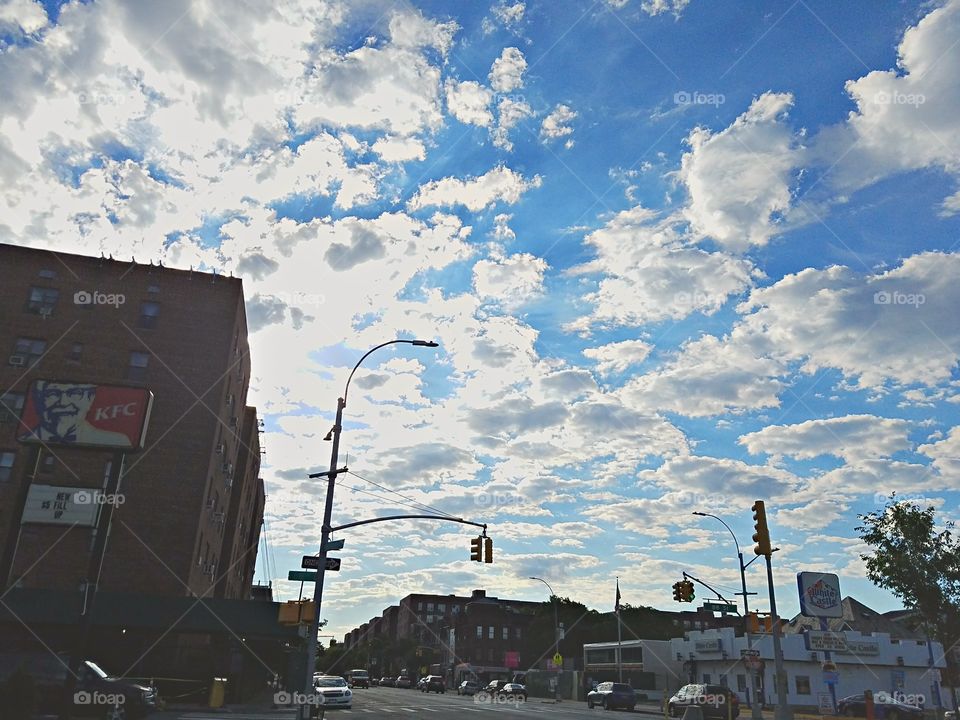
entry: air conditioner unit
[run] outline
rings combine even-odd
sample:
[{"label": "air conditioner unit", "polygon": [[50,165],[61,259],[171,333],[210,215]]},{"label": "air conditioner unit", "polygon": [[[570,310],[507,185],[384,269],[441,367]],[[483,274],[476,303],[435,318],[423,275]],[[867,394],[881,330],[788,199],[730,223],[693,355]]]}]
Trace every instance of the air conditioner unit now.
[{"label": "air conditioner unit", "polygon": [[231,427],[235,427],[234,428],[238,426],[238,417],[236,416],[232,416],[230,420],[230,423]]},{"label": "air conditioner unit", "polygon": [[232,407],[235,399],[233,394],[232,393],[227,396],[226,400],[226,404]]},{"label": "air conditioner unit", "polygon": [[225,518],[225,514],[222,512],[216,512],[218,513],[214,513],[213,520],[218,523],[222,524],[224,522]]},{"label": "air conditioner unit", "polygon": [[221,471],[226,475],[232,475],[233,471],[233,467],[231,463],[226,462],[221,465]]},{"label": "air conditioner unit", "polygon": [[905,662],[903,657],[901,656],[897,656],[896,661],[897,666],[901,666],[905,665]]},{"label": "air conditioner unit", "polygon": [[203,566],[202,572],[204,575],[213,576],[216,570],[216,563],[209,563]]},{"label": "air conditioner unit", "polygon": [[26,364],[26,357],[23,355],[14,354],[9,357],[9,365],[14,366],[22,366]]},{"label": "air conditioner unit", "polygon": [[215,500],[211,496],[207,501],[205,506],[206,510],[211,511],[214,509],[215,504]]},{"label": "air conditioner unit", "polygon": [[224,443],[219,443],[216,447],[216,454],[220,455],[224,454],[225,450],[225,446]]}]

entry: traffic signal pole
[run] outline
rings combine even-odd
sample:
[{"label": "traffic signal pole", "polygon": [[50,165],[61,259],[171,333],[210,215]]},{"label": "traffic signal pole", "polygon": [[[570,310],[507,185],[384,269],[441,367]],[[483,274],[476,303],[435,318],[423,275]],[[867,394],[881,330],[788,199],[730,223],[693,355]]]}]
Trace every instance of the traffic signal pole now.
[{"label": "traffic signal pole", "polygon": [[787,702],[787,679],[784,670],[783,652],[780,637],[780,619],[777,613],[771,557],[768,553],[765,557],[766,561],[769,596],[773,626],[772,630],[775,665],[777,698],[777,706],[775,710],[775,720],[793,720],[793,713]]}]

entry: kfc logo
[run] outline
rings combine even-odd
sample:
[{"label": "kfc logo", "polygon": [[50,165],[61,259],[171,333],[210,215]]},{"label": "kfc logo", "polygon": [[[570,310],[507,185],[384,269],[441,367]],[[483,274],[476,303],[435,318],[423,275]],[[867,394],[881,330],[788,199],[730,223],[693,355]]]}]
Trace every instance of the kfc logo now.
[{"label": "kfc logo", "polygon": [[36,379],[32,385],[24,407],[18,439],[23,442],[123,449],[133,449],[141,446],[152,402],[152,393],[145,389]]}]

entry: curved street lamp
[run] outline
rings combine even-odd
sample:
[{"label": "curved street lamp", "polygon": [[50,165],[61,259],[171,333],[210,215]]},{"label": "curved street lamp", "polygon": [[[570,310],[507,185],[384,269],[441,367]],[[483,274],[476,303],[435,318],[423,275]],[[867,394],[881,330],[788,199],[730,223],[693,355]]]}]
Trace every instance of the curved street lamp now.
[{"label": "curved street lamp", "polygon": [[[558,611],[557,604],[558,598],[547,581],[539,577],[530,576],[528,579],[541,581],[548,588],[554,609],[554,617],[555,655],[559,654],[559,634]],[[559,681],[556,688],[556,698],[559,698],[560,692]]]},{"label": "curved street lamp", "polygon": [[[339,471],[337,467],[342,420],[350,383],[355,372],[366,358],[375,351],[392,344],[408,344],[420,347],[439,347],[437,342],[425,340],[414,340],[396,339],[379,344],[367,351],[354,366],[347,379],[342,397],[338,398],[335,422],[325,439],[333,439],[329,472],[312,474],[308,477],[314,478],[327,475],[328,483],[321,534],[321,541],[317,574],[314,590],[315,613],[310,625],[304,694],[309,696],[313,691],[313,675],[315,671],[317,644],[328,543],[330,534],[335,481]],[[309,719],[310,704],[302,704],[298,715],[305,720]]]},{"label": "curved street lamp", "polygon": [[[752,649],[749,626],[748,596],[745,578],[745,566],[743,560],[743,555],[735,534],[726,522],[717,515],[697,511],[693,511],[692,515],[715,518],[727,529],[734,541],[738,556],[738,566],[740,571],[744,612],[744,636],[747,643],[748,649]],[[755,686],[755,672],[751,666],[749,674],[750,699],[748,704],[751,708],[752,720],[758,720],[762,717],[761,708],[757,702]]]}]

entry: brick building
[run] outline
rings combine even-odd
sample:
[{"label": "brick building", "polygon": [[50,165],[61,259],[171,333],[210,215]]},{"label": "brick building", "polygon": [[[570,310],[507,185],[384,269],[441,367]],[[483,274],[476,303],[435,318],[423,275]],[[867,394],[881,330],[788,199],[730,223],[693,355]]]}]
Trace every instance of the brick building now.
[{"label": "brick building", "polygon": [[0,244],[0,266],[7,270],[0,292],[0,402],[0,557],[10,564],[9,582],[25,588],[74,589],[85,575],[92,530],[87,527],[19,523],[18,491],[29,482],[67,487],[100,488],[113,452],[49,446],[38,451],[15,442],[16,420],[33,378],[144,387],[154,392],[154,401],[144,451],[126,455],[121,491],[124,503],[116,507],[101,580],[101,590],[169,595],[208,594],[216,582],[218,597],[249,597],[264,506],[256,411],[245,406],[250,366],[241,280],[202,273]]},{"label": "brick building", "polygon": [[232,678],[230,694],[260,686],[266,666],[283,673],[296,630],[278,626],[270,598],[252,588],[265,501],[256,409],[246,406],[250,367],[242,281],[212,274],[0,244],[0,266],[5,271],[0,290],[0,587],[13,611],[0,612],[0,628],[8,652],[64,651],[73,645],[95,532],[92,522],[72,526],[49,518],[20,523],[31,494],[47,486],[75,493],[77,488],[101,489],[115,456],[114,450],[73,448],[62,444],[21,444],[16,440],[20,415],[33,379],[146,388],[154,394],[143,450],[127,453],[101,572],[89,652],[109,669],[151,676],[206,679],[214,675]]}]

